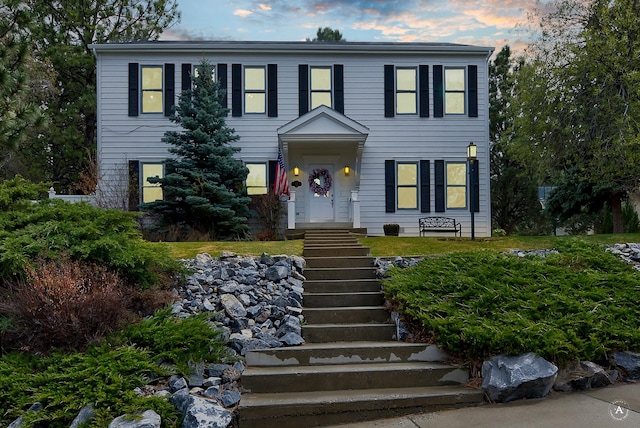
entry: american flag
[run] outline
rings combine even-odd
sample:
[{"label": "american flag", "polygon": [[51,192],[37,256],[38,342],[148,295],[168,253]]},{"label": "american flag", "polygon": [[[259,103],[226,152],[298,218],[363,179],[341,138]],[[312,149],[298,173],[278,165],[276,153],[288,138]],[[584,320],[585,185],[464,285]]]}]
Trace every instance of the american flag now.
[{"label": "american flag", "polygon": [[280,147],[278,150],[278,154],[274,184],[274,193],[278,196],[285,194],[290,197],[289,183],[288,185],[287,173],[282,154]]}]

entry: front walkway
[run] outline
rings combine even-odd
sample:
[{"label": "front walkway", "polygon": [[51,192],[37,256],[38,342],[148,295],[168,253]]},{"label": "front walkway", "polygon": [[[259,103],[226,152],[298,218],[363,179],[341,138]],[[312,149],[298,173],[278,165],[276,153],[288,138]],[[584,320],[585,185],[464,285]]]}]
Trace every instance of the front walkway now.
[{"label": "front walkway", "polygon": [[640,427],[640,381],[632,384],[616,385],[604,388],[582,392],[554,393],[546,398],[514,401],[506,404],[493,404],[456,410],[441,411],[362,423],[340,425],[340,428],[509,428],[633,428]]}]

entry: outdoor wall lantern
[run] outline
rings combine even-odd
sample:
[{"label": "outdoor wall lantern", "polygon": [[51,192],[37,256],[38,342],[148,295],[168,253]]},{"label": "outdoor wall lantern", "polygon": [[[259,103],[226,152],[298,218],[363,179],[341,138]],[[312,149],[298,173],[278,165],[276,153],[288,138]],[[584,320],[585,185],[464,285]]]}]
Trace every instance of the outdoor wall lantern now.
[{"label": "outdoor wall lantern", "polygon": [[293,170],[294,174],[295,177],[299,176],[299,167],[296,165]]},{"label": "outdoor wall lantern", "polygon": [[350,167],[347,165],[345,165],[344,170],[345,176],[349,176],[350,172]]}]

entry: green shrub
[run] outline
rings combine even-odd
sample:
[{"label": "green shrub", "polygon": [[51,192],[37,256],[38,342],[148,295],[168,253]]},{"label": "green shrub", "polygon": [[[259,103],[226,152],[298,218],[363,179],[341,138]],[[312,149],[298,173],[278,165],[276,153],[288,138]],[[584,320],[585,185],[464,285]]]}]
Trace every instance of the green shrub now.
[{"label": "green shrub", "polygon": [[201,314],[182,319],[178,319],[170,314],[170,309],[164,309],[139,323],[132,325],[114,339],[121,343],[127,343],[148,349],[154,360],[175,364],[180,372],[186,375],[189,374],[189,363],[206,361],[211,362],[219,362],[230,361],[232,357],[222,337],[222,331],[211,324],[209,320],[211,315]]},{"label": "green shrub", "polygon": [[[154,376],[161,374],[158,366],[151,362],[148,351],[129,346],[113,347],[105,343],[88,348],[85,354],[69,354],[57,353],[45,358],[22,353],[6,354],[0,360],[0,426],[7,426],[19,416],[24,416],[26,428],[32,426],[45,426],[53,428],[67,428],[83,406],[92,405],[96,411],[96,418],[91,422],[90,427],[106,427],[112,419],[124,413],[137,412],[152,409],[162,416],[163,426],[177,427],[180,417],[177,411],[166,399],[141,397],[134,392],[134,388],[144,385],[143,376]],[[34,402],[42,402],[43,408],[37,413],[24,413],[24,409]]]},{"label": "green shrub", "polygon": [[137,228],[136,214],[117,210],[107,210],[94,207],[86,203],[73,204],[59,200],[44,200],[37,203],[20,203],[19,198],[29,194],[25,191],[21,193],[14,189],[15,185],[10,181],[0,182],[0,196],[11,194],[3,199],[15,201],[4,210],[0,210],[0,277],[9,278],[24,278],[26,269],[36,258],[55,260],[67,257],[72,259],[101,265],[115,271],[128,282],[146,286],[156,282],[162,277],[176,272],[179,268],[178,263],[170,257],[168,248],[157,244],[153,245],[143,240]]},{"label": "green shrub", "polygon": [[615,256],[604,252],[601,248],[578,241],[559,241],[560,253],[542,258],[529,256],[523,258],[489,251],[445,255],[424,261],[414,268],[390,270],[391,278],[385,282],[388,297],[397,303],[401,311],[421,323],[439,344],[453,354],[474,361],[502,353],[515,354],[531,351],[559,364],[575,359],[598,361],[606,360],[606,353],[616,349],[638,348],[640,341],[640,278],[635,270]]}]

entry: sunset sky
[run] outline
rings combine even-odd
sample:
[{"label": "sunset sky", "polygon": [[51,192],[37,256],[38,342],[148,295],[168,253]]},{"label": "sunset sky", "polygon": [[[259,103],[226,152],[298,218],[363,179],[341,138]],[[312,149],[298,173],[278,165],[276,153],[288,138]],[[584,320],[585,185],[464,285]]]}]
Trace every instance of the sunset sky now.
[{"label": "sunset sky", "polygon": [[548,0],[339,0],[178,0],[182,16],[182,22],[165,32],[162,39],[169,40],[179,39],[261,41],[298,41],[314,37],[318,27],[328,26],[339,30],[348,41],[421,42],[448,42],[495,47],[498,52],[506,43],[517,49],[528,37],[522,30],[522,25],[528,23],[528,16],[537,8],[544,7]]}]

